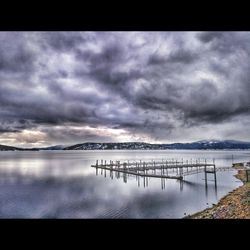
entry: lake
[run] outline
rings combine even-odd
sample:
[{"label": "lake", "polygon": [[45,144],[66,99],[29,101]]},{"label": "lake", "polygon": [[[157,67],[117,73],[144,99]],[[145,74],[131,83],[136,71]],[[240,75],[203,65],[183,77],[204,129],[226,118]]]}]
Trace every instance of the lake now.
[{"label": "lake", "polygon": [[232,162],[249,161],[250,157],[250,151],[196,150],[98,150],[94,151],[20,151],[0,152],[0,218],[7,218],[180,218],[207,208],[231,191],[243,183],[235,178],[236,171],[217,172],[217,189],[213,180],[213,175],[209,175],[207,189],[205,186],[204,173],[187,176],[182,183],[178,180],[168,178],[165,182],[165,188],[162,189],[161,179],[150,178],[146,188],[142,184],[138,187],[138,182],[134,176],[129,176],[125,184],[122,178],[115,178],[111,179],[109,174],[97,175],[95,168],[90,167],[98,160],[118,160],[123,161],[144,160],[181,159],[186,160],[205,159],[210,161],[214,158],[217,167],[230,167]]}]

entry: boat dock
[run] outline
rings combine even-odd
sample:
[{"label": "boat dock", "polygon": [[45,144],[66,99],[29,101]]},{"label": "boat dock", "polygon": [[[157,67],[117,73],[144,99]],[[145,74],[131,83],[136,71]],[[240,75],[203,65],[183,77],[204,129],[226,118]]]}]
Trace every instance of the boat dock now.
[{"label": "boat dock", "polygon": [[100,162],[97,160],[95,165],[90,166],[96,168],[96,174],[98,174],[98,170],[102,170],[121,173],[132,175],[145,177],[164,178],[175,179],[182,180],[184,176],[194,174],[201,172],[205,172],[205,177],[210,173],[214,174],[216,180],[216,167],[214,159],[210,164],[206,159],[202,161],[199,159],[194,161],[194,160],[181,161],[170,159],[172,160],[152,161],[139,161],[129,162],[111,161],[109,162],[101,160]]},{"label": "boat dock", "polygon": [[[217,181],[216,172],[223,171],[235,171],[234,164],[230,167],[222,167],[224,166],[216,167],[214,159],[209,161],[206,159],[198,159],[184,160],[186,161],[181,160],[167,159],[169,160],[133,161],[108,161],[104,160],[98,161],[97,159],[96,164],[90,166],[96,169],[96,175],[98,175],[98,171],[100,171],[100,174],[106,177],[108,173],[111,179],[115,178],[123,178],[123,180],[126,184],[129,176],[135,176],[139,187],[141,178],[143,181],[144,187],[148,186],[148,180],[151,178],[160,178],[161,180],[162,189],[166,188],[165,187],[165,183],[166,179],[175,179],[180,181],[180,188],[182,191],[183,185],[183,181],[185,176],[192,175],[200,173],[204,173],[205,186],[207,191],[208,181],[208,175],[211,174],[214,178],[215,189],[217,189]],[[238,170],[246,170],[246,181],[249,181],[250,177],[249,161],[248,163],[236,163],[241,166]],[[245,165],[247,169],[243,169]]]}]

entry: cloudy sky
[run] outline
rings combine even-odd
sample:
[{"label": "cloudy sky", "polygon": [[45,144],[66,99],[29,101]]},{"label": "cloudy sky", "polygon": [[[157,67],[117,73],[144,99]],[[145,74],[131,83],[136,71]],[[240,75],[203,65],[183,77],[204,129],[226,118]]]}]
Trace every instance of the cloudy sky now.
[{"label": "cloudy sky", "polygon": [[206,139],[232,139],[250,141],[250,32],[16,32],[0,32],[0,144],[23,146],[44,146],[58,144],[71,144],[90,141],[96,142],[141,141],[157,143],[187,142]]}]

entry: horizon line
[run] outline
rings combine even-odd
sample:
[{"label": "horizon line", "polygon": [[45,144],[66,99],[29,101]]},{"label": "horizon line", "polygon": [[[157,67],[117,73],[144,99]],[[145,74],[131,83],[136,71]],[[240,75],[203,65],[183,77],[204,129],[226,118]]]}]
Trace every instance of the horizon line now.
[{"label": "horizon line", "polygon": [[226,141],[239,142],[246,143],[250,143],[250,141],[246,141],[231,139],[224,139],[226,140],[218,139],[204,139],[202,140],[193,141],[187,142],[181,142],[163,143],[152,143],[143,141],[139,141],[117,142],[93,142],[89,141],[69,144],[53,144],[46,146],[34,146],[30,145],[26,146],[16,146],[4,144],[0,144],[0,146],[4,146],[18,148],[25,149],[46,148],[59,146],[63,146],[67,147],[74,146],[80,144],[92,143],[99,144],[119,144],[124,143],[122,144],[129,143],[141,143],[153,145],[161,145],[180,144],[185,144],[201,142],[206,141],[216,141],[221,142]]}]

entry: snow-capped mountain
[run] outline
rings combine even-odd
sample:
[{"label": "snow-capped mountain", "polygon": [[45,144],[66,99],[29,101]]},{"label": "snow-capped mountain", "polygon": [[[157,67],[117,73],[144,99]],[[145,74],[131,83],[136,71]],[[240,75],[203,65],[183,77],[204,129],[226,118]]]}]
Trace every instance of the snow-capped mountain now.
[{"label": "snow-capped mountain", "polygon": [[113,143],[93,143],[89,142],[80,144],[73,145],[69,147],[67,147],[63,150],[100,150],[111,149],[109,150],[116,149],[125,149],[134,150],[138,149],[149,150],[158,149],[156,150],[173,149],[250,149],[250,142],[245,142],[229,140],[222,141],[218,140],[201,140],[203,141],[199,141],[190,143],[184,143],[162,144],[152,144],[140,142]]},{"label": "snow-capped mountain", "polygon": [[23,150],[21,151],[31,150],[35,151],[44,150],[154,150],[177,149],[183,149],[198,150],[200,149],[205,150],[212,149],[210,150],[223,149],[250,149],[250,142],[246,142],[233,140],[226,140],[222,141],[218,140],[203,140],[190,143],[183,143],[161,144],[153,144],[141,142],[132,142],[110,143],[101,143],[87,142],[74,145],[70,146],[58,145],[45,148],[33,148],[29,149],[25,148],[19,148],[0,145],[0,151]]}]

